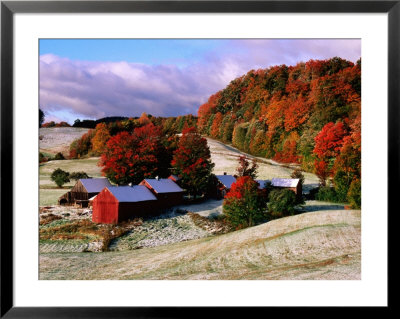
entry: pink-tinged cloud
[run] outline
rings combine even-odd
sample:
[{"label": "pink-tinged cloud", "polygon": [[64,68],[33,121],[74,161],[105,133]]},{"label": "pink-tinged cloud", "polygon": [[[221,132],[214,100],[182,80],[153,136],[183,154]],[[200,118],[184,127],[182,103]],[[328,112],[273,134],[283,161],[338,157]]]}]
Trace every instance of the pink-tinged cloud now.
[{"label": "pink-tinged cloud", "polygon": [[229,82],[253,69],[264,68],[279,64],[294,65],[299,62],[311,59],[328,59],[336,55],[354,62],[361,57],[361,40],[232,40],[219,47],[218,52],[209,52],[206,56],[199,57],[184,67],[173,65],[150,65],[124,62],[100,62],[72,60],[49,54],[40,56],[40,107],[49,115],[62,113],[75,114],[81,118],[99,118],[107,116],[139,116],[143,112],[158,116],[175,116],[185,114],[196,114],[199,106],[212,94],[224,88]]}]

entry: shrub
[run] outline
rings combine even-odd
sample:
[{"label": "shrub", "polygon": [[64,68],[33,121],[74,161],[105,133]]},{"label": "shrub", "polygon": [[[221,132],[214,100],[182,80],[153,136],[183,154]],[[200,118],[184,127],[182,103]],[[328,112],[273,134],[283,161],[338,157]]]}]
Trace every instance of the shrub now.
[{"label": "shrub", "polygon": [[347,174],[343,171],[339,171],[335,174],[334,179],[334,183],[336,194],[336,198],[338,202],[346,202],[347,200],[347,194],[349,190],[350,183],[349,183]]},{"label": "shrub", "polygon": [[72,179],[76,181],[80,179],[89,178],[90,178],[86,172],[80,171],[82,172],[73,172],[69,175],[70,179]]},{"label": "shrub", "polygon": [[55,155],[54,160],[64,160],[65,159],[62,153],[60,152],[59,152]]},{"label": "shrub", "polygon": [[357,209],[361,208],[361,181],[358,179],[354,179],[350,185],[349,191],[347,195],[347,197],[350,203],[351,207]]},{"label": "shrub", "polygon": [[253,226],[266,218],[266,202],[258,188],[258,184],[248,176],[239,177],[235,183],[233,183],[230,190],[225,197],[223,205],[223,211],[229,223],[236,228],[241,228]]},{"label": "shrub", "polygon": [[320,188],[321,187],[315,187],[317,188],[312,188],[306,196],[306,199],[311,200],[315,200],[318,192]]},{"label": "shrub", "polygon": [[290,190],[286,189],[275,189],[270,192],[269,197],[268,208],[268,212],[271,218],[278,218],[293,215],[295,211],[294,208],[296,204],[296,197],[294,192]]},{"label": "shrub", "polygon": [[334,188],[333,187],[325,186],[321,186],[315,196],[316,199],[322,201],[337,202],[337,194]]},{"label": "shrub", "polygon": [[69,173],[59,168],[55,169],[51,175],[51,179],[57,184],[57,186],[61,188],[64,184],[69,182]]},{"label": "shrub", "polygon": [[47,162],[48,160],[48,159],[43,153],[39,153],[39,163]]},{"label": "shrub", "polygon": [[43,124],[42,125],[43,128],[55,127],[56,123],[53,121],[49,122],[47,122]]}]

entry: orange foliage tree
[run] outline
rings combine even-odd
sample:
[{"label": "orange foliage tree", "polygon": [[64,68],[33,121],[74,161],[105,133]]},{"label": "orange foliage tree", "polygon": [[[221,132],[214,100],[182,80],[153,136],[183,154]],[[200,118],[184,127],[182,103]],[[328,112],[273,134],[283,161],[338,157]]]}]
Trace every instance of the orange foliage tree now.
[{"label": "orange foliage tree", "polygon": [[223,117],[222,113],[218,112],[219,113],[216,113],[213,123],[211,127],[210,135],[214,138],[218,138],[219,137],[220,127],[222,123]]}]

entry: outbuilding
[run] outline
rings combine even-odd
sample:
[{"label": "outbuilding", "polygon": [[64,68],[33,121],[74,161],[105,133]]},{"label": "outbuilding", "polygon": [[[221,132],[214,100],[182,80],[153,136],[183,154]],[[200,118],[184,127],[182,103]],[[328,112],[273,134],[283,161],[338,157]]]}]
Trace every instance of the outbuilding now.
[{"label": "outbuilding", "polygon": [[65,194],[59,198],[59,204],[63,205],[64,204],[76,204],[82,207],[87,207],[89,202],[90,198],[96,195],[103,189],[106,187],[111,187],[111,184],[107,178],[87,178],[85,179],[79,179],[70,191]]},{"label": "outbuilding", "polygon": [[284,188],[292,190],[296,195],[297,199],[301,198],[302,194],[302,184],[300,183],[300,179],[282,178],[272,178],[272,180],[256,180],[256,182],[258,182],[260,190],[261,189],[265,188],[266,183],[269,182],[271,183],[271,187],[274,188],[282,189]]},{"label": "outbuilding", "polygon": [[157,213],[158,209],[157,199],[147,187],[139,185],[132,186],[113,186],[104,188],[93,200],[92,222],[99,223],[115,224],[137,217],[141,217]]},{"label": "outbuilding", "polygon": [[139,184],[147,187],[156,197],[159,203],[159,208],[166,208],[182,204],[183,198],[184,190],[180,187],[172,180],[167,178],[165,179],[156,178],[154,179],[145,179]]},{"label": "outbuilding", "polygon": [[223,198],[224,198],[226,194],[231,188],[232,184],[236,182],[236,180],[235,176],[231,175],[228,175],[224,173],[224,175],[216,175],[217,181],[217,193],[218,197]]},{"label": "outbuilding", "polygon": [[169,176],[168,179],[170,179],[176,183],[178,183],[180,180],[179,176],[173,174]]}]

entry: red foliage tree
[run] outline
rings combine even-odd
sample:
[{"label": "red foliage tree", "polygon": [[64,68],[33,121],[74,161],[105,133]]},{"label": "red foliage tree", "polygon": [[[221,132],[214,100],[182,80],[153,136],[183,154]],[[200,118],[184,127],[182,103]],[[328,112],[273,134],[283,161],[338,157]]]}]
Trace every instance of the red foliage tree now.
[{"label": "red foliage tree", "polygon": [[328,159],[333,158],[339,155],[341,147],[343,146],[344,138],[348,133],[346,128],[342,121],[335,124],[331,122],[326,124],[315,138],[314,154],[316,154],[319,159]]},{"label": "red foliage tree", "polygon": [[331,122],[326,124],[315,138],[315,146],[313,152],[319,159],[315,161],[315,171],[321,182],[321,185],[325,186],[325,181],[328,176],[333,174],[333,168],[334,162],[336,158],[339,154],[344,142],[344,139],[348,134],[347,130],[343,122],[338,122],[335,124]]},{"label": "red foliage tree", "polygon": [[131,183],[138,184],[145,178],[153,177],[157,175],[159,162],[158,158],[162,148],[161,141],[161,130],[151,123],[139,128],[135,128],[132,134],[126,132],[122,132],[109,139],[105,150],[101,157],[100,164],[102,171],[111,181],[120,185]]},{"label": "red foliage tree", "polygon": [[237,179],[235,183],[232,184],[230,191],[226,194],[223,205],[223,210],[229,222],[234,226],[240,228],[252,226],[265,218],[266,202],[265,197],[259,187],[258,183],[253,180],[250,176],[242,176]]},{"label": "red foliage tree", "polygon": [[315,160],[314,166],[315,168],[315,173],[318,177],[320,181],[320,185],[322,186],[326,186],[326,180],[329,176],[330,175],[329,172],[327,162],[323,160]]},{"label": "red foliage tree", "polygon": [[196,196],[196,195],[205,193],[209,184],[212,168],[213,170],[214,165],[211,161],[211,156],[209,148],[207,144],[207,140],[200,135],[195,128],[191,127],[183,130],[178,146],[174,153],[172,162],[171,163],[175,173],[180,177],[182,186],[192,195]]}]

